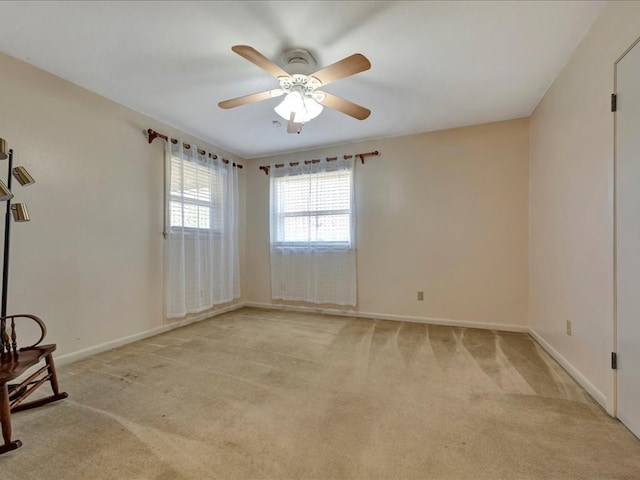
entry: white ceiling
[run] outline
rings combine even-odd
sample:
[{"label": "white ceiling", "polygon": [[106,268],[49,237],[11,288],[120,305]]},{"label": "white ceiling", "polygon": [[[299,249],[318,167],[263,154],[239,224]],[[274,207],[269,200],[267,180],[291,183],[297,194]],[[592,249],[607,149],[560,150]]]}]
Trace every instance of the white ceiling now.
[{"label": "white ceiling", "polygon": [[[595,1],[417,1],[229,2],[165,1],[0,2],[0,50],[246,158],[252,158],[376,138],[397,136],[529,116],[607,2]],[[279,64],[281,52],[288,47],[309,48],[322,68],[354,53],[363,53],[372,63],[371,70],[326,86],[324,90],[372,109],[371,117],[361,122],[329,108],[305,126],[301,135],[286,134],[286,124],[272,109],[281,99],[272,99],[226,111],[217,107],[218,101],[279,87],[276,80],[230,50],[236,44],[248,44]],[[283,122],[279,128],[272,124],[273,119]]]}]

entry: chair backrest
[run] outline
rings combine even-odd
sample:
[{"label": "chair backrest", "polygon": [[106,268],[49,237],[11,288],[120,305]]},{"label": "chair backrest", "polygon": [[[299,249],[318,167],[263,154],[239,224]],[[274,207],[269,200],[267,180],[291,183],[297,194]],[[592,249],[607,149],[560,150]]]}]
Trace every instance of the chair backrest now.
[{"label": "chair backrest", "polygon": [[18,345],[16,325],[16,319],[25,318],[29,319],[35,322],[40,329],[40,337],[34,344],[21,348],[32,348],[40,344],[46,335],[47,331],[45,324],[40,318],[34,315],[26,314],[18,314],[4,317],[0,317],[0,354],[7,353],[14,353],[18,351]]}]

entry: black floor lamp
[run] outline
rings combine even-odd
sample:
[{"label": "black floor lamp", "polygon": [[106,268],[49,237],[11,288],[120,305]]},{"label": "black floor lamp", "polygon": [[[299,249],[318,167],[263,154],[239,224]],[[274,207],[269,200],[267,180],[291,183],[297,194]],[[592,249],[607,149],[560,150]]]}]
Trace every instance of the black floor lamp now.
[{"label": "black floor lamp", "polygon": [[24,167],[20,166],[13,168],[13,149],[7,150],[7,144],[5,140],[0,137],[0,160],[8,160],[7,180],[6,184],[0,179],[0,201],[7,201],[5,223],[3,261],[2,286],[2,295],[0,311],[0,316],[5,317],[7,313],[8,279],[9,267],[10,242],[11,226],[11,216],[17,222],[25,222],[30,220],[25,203],[12,203],[11,200],[14,196],[11,191],[12,183],[12,175],[23,186],[32,185],[35,181]]}]

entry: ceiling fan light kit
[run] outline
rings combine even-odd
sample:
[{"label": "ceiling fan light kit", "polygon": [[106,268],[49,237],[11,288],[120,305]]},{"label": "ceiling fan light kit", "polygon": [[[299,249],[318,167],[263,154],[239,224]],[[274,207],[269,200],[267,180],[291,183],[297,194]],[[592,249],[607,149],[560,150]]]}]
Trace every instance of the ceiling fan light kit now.
[{"label": "ceiling fan light kit", "polygon": [[323,106],[319,104],[314,100],[307,96],[303,96],[298,92],[292,92],[285,97],[285,98],[278,106],[274,107],[275,112],[288,121],[293,113],[293,123],[305,123],[317,117],[323,111]]},{"label": "ceiling fan light kit", "polygon": [[280,89],[252,94],[224,101],[218,104],[220,108],[227,109],[284,95],[284,100],[274,108],[277,114],[288,121],[287,133],[300,133],[303,125],[321,114],[325,105],[359,120],[365,120],[371,113],[368,109],[339,97],[317,90],[320,87],[349,76],[368,70],[372,65],[362,54],[354,54],[323,69],[309,75],[304,72],[316,66],[315,60],[306,49],[293,49],[285,51],[282,58],[290,68],[291,73],[286,72],[252,47],[244,45],[232,46],[234,52],[261,68],[279,81]]},{"label": "ceiling fan light kit", "polygon": [[323,100],[325,96],[321,93],[316,93],[315,90],[320,84],[315,78],[299,74],[295,74],[287,78],[280,78],[280,82],[281,88],[286,95],[284,99],[279,105],[274,108],[275,112],[287,121],[291,119],[293,113],[293,122],[303,124],[317,117],[322,112],[323,107],[319,102]]}]

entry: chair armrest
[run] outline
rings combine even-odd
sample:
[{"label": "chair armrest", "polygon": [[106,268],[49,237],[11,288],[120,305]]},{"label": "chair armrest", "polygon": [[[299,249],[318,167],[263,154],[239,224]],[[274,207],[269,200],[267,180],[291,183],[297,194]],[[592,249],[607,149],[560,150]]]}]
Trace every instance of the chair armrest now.
[{"label": "chair armrest", "polygon": [[[21,347],[24,348],[32,348],[40,344],[45,337],[47,332],[46,326],[40,318],[34,315],[28,314],[18,314],[2,317],[0,317],[0,325],[1,331],[0,331],[2,347],[8,352],[9,352],[12,345],[15,352],[16,345],[15,319],[22,318],[26,318],[35,322],[40,328],[41,333],[39,339],[33,344],[27,347]],[[11,319],[11,337],[7,330],[6,321]]]}]

